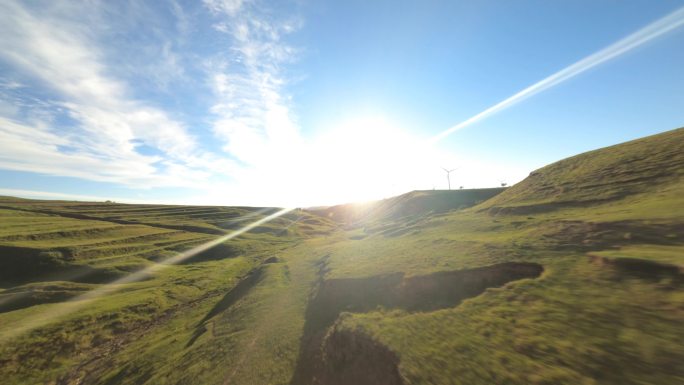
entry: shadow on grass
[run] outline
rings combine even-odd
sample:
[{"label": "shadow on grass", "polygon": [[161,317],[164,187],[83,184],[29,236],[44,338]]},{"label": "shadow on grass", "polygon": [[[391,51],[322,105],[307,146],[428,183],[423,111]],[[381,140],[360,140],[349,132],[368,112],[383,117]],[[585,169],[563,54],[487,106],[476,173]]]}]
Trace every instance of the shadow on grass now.
[{"label": "shadow on grass", "polygon": [[[420,276],[405,277],[403,273],[399,273],[363,278],[321,280],[317,292],[307,306],[304,331],[300,344],[300,356],[290,385],[355,383],[359,385],[374,384],[380,379],[382,384],[402,384],[396,368],[398,361],[388,349],[373,341],[367,336],[351,335],[347,332],[333,331],[326,340],[326,334],[341,312],[368,312],[379,307],[401,309],[413,312],[432,311],[456,306],[463,300],[480,294],[490,287],[498,287],[515,280],[538,277],[543,271],[543,266],[533,263],[503,263],[497,265],[465,270],[442,272]],[[318,271],[326,271],[324,262]]]},{"label": "shadow on grass", "polygon": [[239,300],[249,293],[250,290],[260,282],[263,277],[264,267],[260,266],[250,272],[217,303],[203,318],[197,325],[192,336],[186,345],[186,348],[192,346],[199,337],[204,334],[207,330],[206,324],[210,319],[233,306]]},{"label": "shadow on grass", "polygon": [[0,246],[0,287],[8,288],[32,282],[63,281],[86,283],[105,283],[121,277],[125,273],[114,269],[100,269],[85,265],[74,264],[67,262],[70,258],[68,249],[45,250],[11,246]]},{"label": "shadow on grass", "polygon": [[669,287],[673,288],[677,288],[684,285],[684,271],[680,266],[643,259],[627,257],[604,257],[597,255],[589,254],[590,261],[601,266],[612,268],[614,272],[613,279],[620,280],[627,278],[634,278],[656,283],[663,283],[667,282]]}]

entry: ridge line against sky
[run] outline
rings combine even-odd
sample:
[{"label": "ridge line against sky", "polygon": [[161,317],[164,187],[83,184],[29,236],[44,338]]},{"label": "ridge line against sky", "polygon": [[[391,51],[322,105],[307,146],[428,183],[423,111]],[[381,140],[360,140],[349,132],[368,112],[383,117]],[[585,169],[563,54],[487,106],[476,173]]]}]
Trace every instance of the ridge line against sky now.
[{"label": "ridge line against sky", "polygon": [[[622,54],[682,25],[683,8],[673,9],[671,0],[658,5],[636,0],[631,11],[587,2],[563,6],[563,14],[549,5],[487,1],[475,6],[462,2],[438,2],[420,5],[381,1],[374,4],[296,1],[224,0],[139,2],[34,2],[7,0],[0,4],[0,188],[26,196],[99,197],[125,202],[310,206],[383,198],[411,190],[447,187],[441,167],[461,166],[454,177],[454,186],[484,187],[520,181],[530,170],[568,155],[679,126],[675,90],[682,81],[676,77],[682,54],[667,62],[662,55],[681,40],[680,35],[608,70],[565,85],[562,95],[538,98],[504,117],[492,115]],[[587,110],[582,104],[593,81],[608,89],[596,110],[568,118],[559,109],[553,120],[554,130],[541,131],[549,123],[538,120],[553,104]],[[634,30],[669,13],[669,17],[622,40],[495,104],[490,103],[570,61]],[[546,46],[534,28],[554,28],[561,20],[582,20],[582,34],[572,22],[548,35],[558,47]],[[585,127],[568,140],[567,128],[617,117],[623,115],[601,132]],[[488,123],[445,141],[449,134],[486,118]],[[513,43],[522,51],[541,54],[534,62],[505,48]],[[640,103],[643,118],[621,113],[628,104]],[[555,153],[546,152],[544,143],[551,138],[564,145]],[[483,111],[444,131],[437,131],[473,111]],[[650,98],[641,98],[634,90],[654,90]],[[415,149],[426,138],[439,146]],[[649,55],[661,55],[657,65],[646,61]],[[529,10],[542,15],[535,20]],[[507,64],[491,66],[500,59]]]},{"label": "ridge line against sky", "polygon": [[104,201],[108,200],[117,202],[118,203],[141,204],[152,204],[159,203],[158,201],[150,200],[139,200],[127,198],[122,199],[114,196],[106,196],[92,195],[74,194],[54,192],[45,191],[29,190],[16,189],[0,188],[0,196],[7,196],[27,198],[43,200],[60,200],[83,201]]}]

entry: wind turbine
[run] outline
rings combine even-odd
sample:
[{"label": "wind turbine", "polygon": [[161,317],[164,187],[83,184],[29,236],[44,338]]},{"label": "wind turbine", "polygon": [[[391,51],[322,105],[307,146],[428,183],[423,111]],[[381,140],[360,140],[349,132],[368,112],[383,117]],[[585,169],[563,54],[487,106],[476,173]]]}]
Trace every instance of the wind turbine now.
[{"label": "wind turbine", "polygon": [[451,190],[450,183],[450,173],[458,169],[459,168],[451,169],[447,169],[442,167],[442,169],[446,172],[447,176],[448,184],[448,189]]}]

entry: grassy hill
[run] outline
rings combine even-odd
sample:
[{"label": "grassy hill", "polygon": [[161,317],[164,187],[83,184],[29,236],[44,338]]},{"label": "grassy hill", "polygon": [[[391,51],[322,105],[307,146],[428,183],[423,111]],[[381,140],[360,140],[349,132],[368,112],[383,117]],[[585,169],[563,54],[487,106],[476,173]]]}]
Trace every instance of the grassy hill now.
[{"label": "grassy hill", "polygon": [[367,224],[373,222],[404,221],[431,214],[438,214],[453,210],[467,208],[482,202],[502,192],[506,188],[485,188],[481,189],[449,190],[430,190],[414,191],[384,200],[359,203],[346,204],[307,210],[313,213],[347,225]]},{"label": "grassy hill", "polygon": [[522,212],[531,211],[542,211],[575,206],[584,207],[618,201],[640,194],[657,194],[670,191],[681,183],[684,173],[684,128],[577,155],[552,164],[532,172],[530,176],[504,193],[485,203],[484,207]]},{"label": "grassy hill", "polygon": [[[276,209],[124,205],[109,203],[50,202],[2,198],[0,207],[0,323],[0,370],[4,383],[97,384],[665,384],[684,384],[684,194],[684,128],[564,159],[534,172],[526,180],[504,191],[414,192],[364,207],[340,206],[319,210],[294,211],[184,263],[159,270],[140,282],[130,283],[70,314],[61,312],[69,303],[64,301],[138,269],[156,265],[163,259],[272,213]],[[12,333],[34,319],[48,319],[52,322],[21,333]]]}]

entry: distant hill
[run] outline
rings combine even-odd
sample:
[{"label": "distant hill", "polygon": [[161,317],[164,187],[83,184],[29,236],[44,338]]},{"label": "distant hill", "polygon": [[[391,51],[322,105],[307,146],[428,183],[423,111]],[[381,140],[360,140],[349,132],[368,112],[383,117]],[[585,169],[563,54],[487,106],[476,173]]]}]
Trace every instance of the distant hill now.
[{"label": "distant hill", "polygon": [[[141,205],[94,202],[43,201],[0,197],[0,375],[3,384],[153,385],[158,384],[288,384],[292,385],[527,384],[681,384],[684,377],[684,328],[684,128],[574,156],[533,171],[527,179],[509,188],[439,191],[415,191],[381,201],[291,211],[174,265],[167,261],[276,212],[278,208]],[[145,279],[127,284],[112,281],[146,269]],[[88,302],[92,292],[107,293]]]},{"label": "distant hill", "polygon": [[383,200],[364,203],[351,203],[307,210],[313,213],[320,215],[340,223],[353,224],[361,222],[394,221],[404,218],[444,212],[470,207],[489,199],[503,192],[507,188],[483,188],[481,189],[444,190],[418,190]]}]

